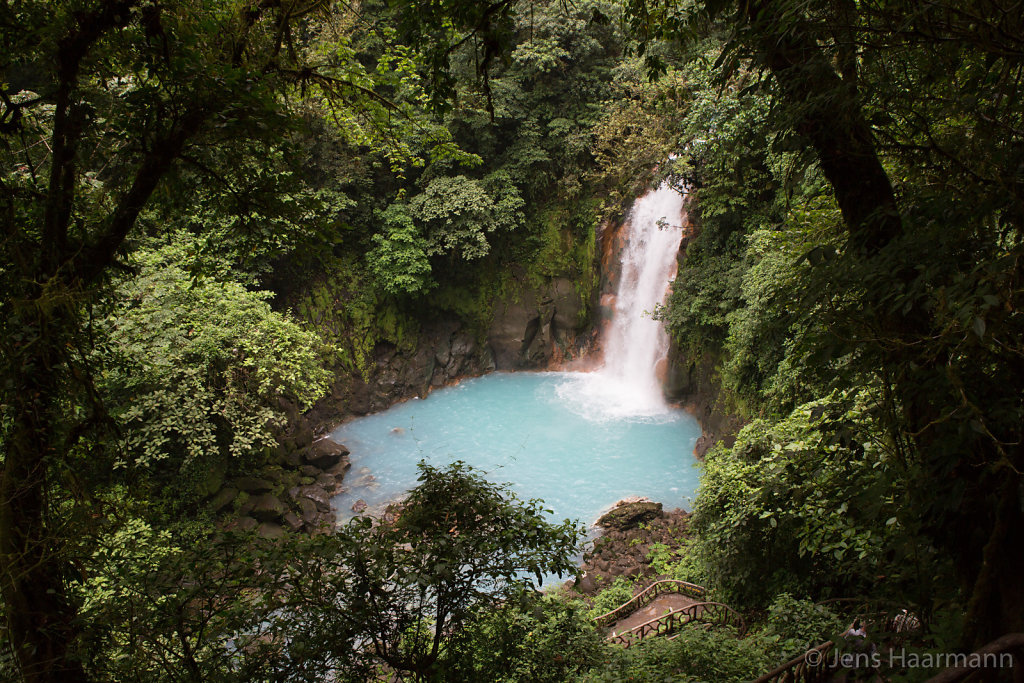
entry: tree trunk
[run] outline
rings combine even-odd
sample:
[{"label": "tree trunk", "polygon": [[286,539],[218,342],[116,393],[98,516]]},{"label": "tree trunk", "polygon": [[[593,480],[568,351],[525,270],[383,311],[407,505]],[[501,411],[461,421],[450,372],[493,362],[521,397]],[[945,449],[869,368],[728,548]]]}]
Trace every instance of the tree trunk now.
[{"label": "tree trunk", "polygon": [[75,683],[86,679],[81,663],[73,657],[76,608],[68,602],[65,580],[68,567],[61,553],[60,541],[48,520],[48,481],[51,465],[60,457],[63,447],[53,436],[61,431],[53,422],[61,419],[56,409],[62,388],[60,369],[65,362],[61,329],[67,327],[66,314],[45,312],[40,304],[37,320],[24,322],[18,328],[23,334],[22,349],[17,347],[18,342],[5,340],[6,376],[15,390],[10,392],[13,426],[5,447],[5,460],[0,483],[0,586],[6,607],[8,630],[21,675],[26,682],[58,681]]},{"label": "tree trunk", "polygon": [[783,30],[782,18],[774,15],[779,3],[766,2],[746,4],[747,20],[759,28],[756,49],[760,60],[769,68],[779,86],[784,100],[796,113],[795,130],[810,140],[818,156],[822,170],[832,186],[853,246],[867,253],[875,253],[902,233],[902,221],[890,179],[879,161],[871,131],[864,118],[854,84],[844,82],[812,36],[801,33],[798,27],[788,26]]}]

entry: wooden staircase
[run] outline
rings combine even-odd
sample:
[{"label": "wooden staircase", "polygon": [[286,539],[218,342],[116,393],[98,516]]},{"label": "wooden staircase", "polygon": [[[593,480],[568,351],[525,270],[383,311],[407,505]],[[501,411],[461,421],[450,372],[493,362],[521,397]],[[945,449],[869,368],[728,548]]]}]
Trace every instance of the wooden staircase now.
[{"label": "wooden staircase", "polygon": [[[926,683],[958,683],[972,681],[1008,681],[1024,683],[1024,633],[1011,633],[1003,636],[976,651],[956,660],[957,665],[929,679]],[[723,603],[702,601],[670,611],[624,631],[611,633],[607,641],[628,648],[648,637],[674,635],[685,624],[692,623],[734,627],[741,638],[746,632],[746,622],[740,614]],[[850,680],[849,671],[842,668],[843,651],[832,640],[824,642],[756,679],[753,683],[837,683]],[[674,592],[701,601],[706,595],[705,588],[688,582],[675,580],[661,580],[652,584],[623,604],[593,620],[600,627],[608,627],[653,602],[660,596]],[[884,630],[891,633],[907,632],[910,623],[905,616],[886,620]],[[887,681],[881,672],[871,671],[868,679],[859,674],[856,680]],[[876,655],[882,662],[889,662],[884,651]],[[1001,668],[993,670],[991,662],[998,662]],[[914,626],[921,626],[912,620]]]},{"label": "wooden staircase", "polygon": [[[645,638],[675,633],[684,625],[693,622],[716,626],[733,626],[741,637],[746,631],[746,623],[742,616],[727,605],[716,602],[701,601],[684,607],[672,610],[626,630],[612,632],[607,641],[627,648]],[[676,580],[661,580],[652,584],[622,605],[594,619],[597,626],[606,627],[621,620],[655,601],[660,596],[675,592],[700,601],[707,594],[704,588],[688,582]]]},{"label": "wooden staircase", "polygon": [[621,645],[626,648],[648,637],[674,633],[686,623],[700,623],[712,626],[731,626],[737,629],[738,636],[742,637],[746,631],[746,623],[741,615],[725,604],[714,602],[700,602],[681,609],[674,610],[650,620],[628,630],[613,634],[608,638],[609,642]]},{"label": "wooden staircase", "polygon": [[706,590],[702,587],[685,581],[665,579],[655,582],[618,607],[593,619],[599,627],[605,627],[620,620],[635,611],[649,604],[661,595],[668,593],[679,593],[701,601],[706,596]]}]

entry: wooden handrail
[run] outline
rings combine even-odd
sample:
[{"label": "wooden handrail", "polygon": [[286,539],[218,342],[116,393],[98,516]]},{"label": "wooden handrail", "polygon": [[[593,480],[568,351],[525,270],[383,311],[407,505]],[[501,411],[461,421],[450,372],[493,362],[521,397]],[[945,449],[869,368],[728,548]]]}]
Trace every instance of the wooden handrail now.
[{"label": "wooden handrail", "polygon": [[[967,679],[977,672],[990,668],[992,664],[1001,665],[1003,659],[996,659],[994,663],[992,658],[1008,654],[1012,659],[1013,682],[1019,683],[1024,682],[1024,633],[1012,633],[1004,635],[969,655],[964,655],[965,666],[950,668],[929,679],[926,683],[958,683]],[[829,662],[828,654],[835,646],[833,641],[827,641],[769,672],[751,683],[812,683],[825,680],[834,671],[836,662]],[[812,653],[816,653],[811,662],[807,662]]]},{"label": "wooden handrail", "polygon": [[670,592],[680,593],[701,600],[707,592],[704,588],[695,584],[679,580],[666,579],[655,582],[618,607],[595,618],[594,622],[600,627],[606,626],[645,606],[662,594]]},{"label": "wooden handrail", "polygon": [[[926,683],[956,683],[964,680],[975,672],[986,669],[985,663],[991,663],[989,657],[1007,654],[1012,657],[1012,664],[1013,678],[1015,682],[1024,681],[1024,633],[1010,633],[1002,636],[984,646],[967,657],[968,666],[950,668],[929,679]],[[969,664],[974,661],[974,665]]]},{"label": "wooden handrail", "polygon": [[758,678],[751,683],[812,683],[824,680],[831,670],[827,663],[828,659],[827,655],[834,648],[834,644],[831,640],[820,644]]},{"label": "wooden handrail", "polygon": [[614,634],[607,641],[627,648],[649,636],[663,635],[674,632],[683,625],[694,621],[716,625],[728,625],[736,627],[740,636],[746,633],[746,623],[741,615],[725,604],[714,602],[704,602],[671,611],[623,632]]}]

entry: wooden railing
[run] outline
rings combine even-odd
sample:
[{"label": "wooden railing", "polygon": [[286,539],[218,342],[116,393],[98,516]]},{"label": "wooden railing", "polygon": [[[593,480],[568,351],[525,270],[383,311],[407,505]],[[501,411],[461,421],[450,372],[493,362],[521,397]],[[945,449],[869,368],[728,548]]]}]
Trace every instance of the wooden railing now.
[{"label": "wooden railing", "polygon": [[752,683],[814,683],[827,680],[831,675],[833,668],[830,664],[830,654],[836,645],[831,641],[827,641],[780,666],[757,679]]},{"label": "wooden railing", "polygon": [[929,683],[956,683],[966,680],[980,671],[988,671],[990,674],[1004,672],[1009,669],[1014,682],[1024,681],[1024,633],[1012,633],[1004,635],[981,648],[965,658],[965,666],[949,668],[926,682]]},{"label": "wooden railing", "polygon": [[667,579],[655,582],[629,600],[618,607],[595,618],[595,623],[600,627],[608,626],[650,603],[661,594],[673,592],[678,593],[697,599],[703,599],[706,592],[703,587],[684,581]]},{"label": "wooden railing", "polygon": [[702,602],[669,612],[621,633],[613,633],[607,642],[621,645],[626,648],[648,637],[670,634],[676,631],[685,624],[695,622],[719,626],[734,626],[741,637],[746,631],[746,623],[741,615],[725,604],[714,602]]},{"label": "wooden railing", "polygon": [[[964,662],[963,666],[949,668],[928,680],[927,683],[958,683],[972,679],[977,673],[986,672],[990,675],[1010,673],[1010,679],[1017,683],[1024,683],[1024,632],[1004,635],[969,655],[960,655],[957,660]],[[833,653],[835,646],[832,641],[827,641],[757,679],[751,683],[816,683],[828,680],[842,664],[842,659]],[[893,659],[881,656],[880,661],[888,663]],[[945,660],[955,661],[951,655]]]}]

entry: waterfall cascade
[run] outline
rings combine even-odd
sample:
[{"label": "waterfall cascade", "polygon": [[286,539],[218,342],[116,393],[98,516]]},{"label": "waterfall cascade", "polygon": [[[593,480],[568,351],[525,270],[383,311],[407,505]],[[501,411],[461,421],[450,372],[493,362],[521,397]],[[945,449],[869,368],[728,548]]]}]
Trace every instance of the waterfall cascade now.
[{"label": "waterfall cascade", "polygon": [[702,431],[691,415],[665,405],[655,368],[665,358],[668,342],[660,324],[648,315],[665,298],[681,238],[682,196],[665,186],[637,200],[624,231],[625,243],[615,311],[605,338],[605,366],[594,372],[495,373],[435,391],[424,400],[406,401],[383,412],[348,421],[333,432],[331,437],[351,448],[352,471],[345,481],[346,490],[332,500],[341,517],[350,515],[354,505],[375,514],[417,482],[416,463],[424,459],[434,464],[463,460],[486,471],[493,481],[511,481],[524,498],[541,497],[559,518],[593,520],[615,501],[640,494],[662,502],[666,508],[689,505],[699,480],[692,458],[686,457]]},{"label": "waterfall cascade", "polygon": [[657,374],[658,365],[667,355],[669,340],[662,323],[651,316],[657,305],[664,303],[669,283],[675,274],[677,254],[682,237],[683,196],[664,182],[657,190],[650,191],[635,202],[626,225],[626,242],[621,255],[621,272],[615,302],[615,310],[604,341],[604,365],[594,372],[571,377],[561,388],[560,394],[564,399],[577,402],[581,410],[594,417],[655,416],[669,412]]}]

